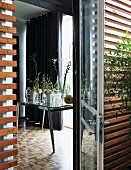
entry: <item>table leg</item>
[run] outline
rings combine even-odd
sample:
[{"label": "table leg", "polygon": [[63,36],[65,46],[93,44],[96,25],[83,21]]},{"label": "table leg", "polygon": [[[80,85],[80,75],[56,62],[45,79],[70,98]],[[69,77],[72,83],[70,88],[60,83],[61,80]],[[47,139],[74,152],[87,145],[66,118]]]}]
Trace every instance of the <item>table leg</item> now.
[{"label": "table leg", "polygon": [[43,110],[42,123],[42,129],[43,131],[44,122],[45,114],[45,110]]},{"label": "table leg", "polygon": [[53,150],[53,153],[55,153],[55,149],[54,138],[53,127],[52,114],[52,113],[49,109],[48,112],[49,125],[51,138]]}]

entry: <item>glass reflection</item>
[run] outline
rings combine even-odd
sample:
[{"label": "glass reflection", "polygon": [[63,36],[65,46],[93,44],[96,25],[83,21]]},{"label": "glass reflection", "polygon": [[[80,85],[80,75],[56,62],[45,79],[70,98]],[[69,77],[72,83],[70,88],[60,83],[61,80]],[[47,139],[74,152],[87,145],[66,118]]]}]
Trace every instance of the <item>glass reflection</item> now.
[{"label": "glass reflection", "polygon": [[93,0],[84,0],[82,1],[81,2],[81,45],[81,97],[90,105],[96,109],[97,105],[96,106],[97,102],[97,1]]},{"label": "glass reflection", "polygon": [[82,104],[81,107],[81,169],[84,170],[96,170],[97,168],[96,162],[97,162],[96,135],[95,136],[96,124],[96,118],[92,112],[88,109],[88,105],[94,108],[95,109],[97,109],[97,0],[81,0],[80,3],[81,3],[80,14],[80,37],[81,45],[80,43],[81,57],[81,104],[83,101],[87,104]]}]

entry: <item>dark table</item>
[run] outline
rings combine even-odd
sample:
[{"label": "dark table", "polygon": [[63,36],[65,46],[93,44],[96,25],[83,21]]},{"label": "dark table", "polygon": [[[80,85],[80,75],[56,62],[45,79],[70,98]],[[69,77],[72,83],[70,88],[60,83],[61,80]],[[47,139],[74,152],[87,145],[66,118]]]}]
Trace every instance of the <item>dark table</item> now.
[{"label": "dark table", "polygon": [[[59,106],[55,106],[48,103],[43,103],[39,102],[35,103],[31,101],[27,102],[23,102],[19,101],[17,103],[17,109],[18,119],[19,117],[19,107],[20,105],[27,106],[28,106],[42,110],[43,110],[42,123],[42,129],[43,131],[44,119],[45,115],[45,111],[47,111],[48,114],[49,126],[51,138],[52,143],[53,153],[55,153],[55,149],[54,138],[53,126],[52,113],[55,111],[61,111],[66,110],[73,109],[73,105],[63,104]],[[18,128],[18,123],[17,126]]]}]

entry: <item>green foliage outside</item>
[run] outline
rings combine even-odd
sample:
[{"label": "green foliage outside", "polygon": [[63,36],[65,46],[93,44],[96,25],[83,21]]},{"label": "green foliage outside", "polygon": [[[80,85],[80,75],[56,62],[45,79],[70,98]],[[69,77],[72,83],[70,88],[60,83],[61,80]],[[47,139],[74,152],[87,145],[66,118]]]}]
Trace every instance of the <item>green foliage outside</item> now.
[{"label": "green foliage outside", "polygon": [[[110,83],[107,83],[107,88],[109,97],[112,96],[121,97],[120,111],[122,112],[123,109],[130,110],[131,110],[131,36],[127,30],[126,33],[124,37],[120,36],[119,37],[120,39],[116,46],[116,49],[105,54],[105,67],[106,71],[105,82],[109,82],[110,80]],[[129,117],[129,135],[131,138],[131,117]]]}]

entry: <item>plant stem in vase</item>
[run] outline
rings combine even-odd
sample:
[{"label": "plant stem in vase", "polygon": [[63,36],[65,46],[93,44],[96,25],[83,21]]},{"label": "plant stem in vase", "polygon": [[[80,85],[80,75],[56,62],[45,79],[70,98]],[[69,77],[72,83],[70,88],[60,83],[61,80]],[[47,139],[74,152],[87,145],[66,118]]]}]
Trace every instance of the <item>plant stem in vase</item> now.
[{"label": "plant stem in vase", "polygon": [[71,61],[69,61],[67,65],[65,74],[64,75],[64,82],[62,90],[62,96],[61,96],[63,100],[65,88],[66,83],[67,73],[69,72],[71,64]]}]

